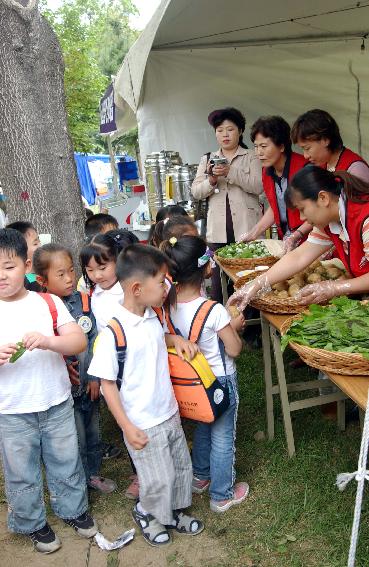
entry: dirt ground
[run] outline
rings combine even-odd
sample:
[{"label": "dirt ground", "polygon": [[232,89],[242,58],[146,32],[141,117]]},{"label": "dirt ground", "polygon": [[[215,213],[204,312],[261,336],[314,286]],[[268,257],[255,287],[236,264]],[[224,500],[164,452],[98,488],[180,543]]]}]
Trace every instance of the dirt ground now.
[{"label": "dirt ground", "polygon": [[[107,553],[99,549],[96,544],[80,538],[68,527],[55,517],[49,516],[49,522],[62,541],[63,545],[59,551],[53,554],[44,556],[34,551],[29,538],[12,534],[7,530],[6,521],[6,504],[0,504],[0,567],[116,567],[120,566],[137,567],[225,567],[227,554],[225,550],[220,547],[218,540],[207,535],[205,531],[196,538],[196,546],[192,537],[173,534],[173,543],[164,548],[159,549],[151,547],[147,544],[137,530],[133,541],[118,552]],[[122,532],[133,527],[131,523],[125,526],[118,525],[113,516],[103,518],[98,518],[99,528],[107,539],[113,540]]]}]

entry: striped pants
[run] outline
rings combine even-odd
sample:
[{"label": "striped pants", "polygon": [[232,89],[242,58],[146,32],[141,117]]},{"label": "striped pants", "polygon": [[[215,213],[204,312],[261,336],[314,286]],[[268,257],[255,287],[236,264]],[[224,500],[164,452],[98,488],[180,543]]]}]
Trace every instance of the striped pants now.
[{"label": "striped pants", "polygon": [[153,516],[162,524],[170,524],[173,519],[173,510],[190,507],[192,500],[192,463],[178,412],[161,424],[145,430],[149,440],[146,446],[140,450],[136,450],[125,441],[127,448],[136,468],[139,482],[139,493],[140,501],[144,509]]}]

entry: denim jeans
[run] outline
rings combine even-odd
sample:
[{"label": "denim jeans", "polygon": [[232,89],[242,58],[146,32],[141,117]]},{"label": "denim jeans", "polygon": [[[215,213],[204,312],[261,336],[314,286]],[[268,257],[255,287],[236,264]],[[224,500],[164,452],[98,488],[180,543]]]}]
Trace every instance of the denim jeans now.
[{"label": "denim jeans", "polygon": [[46,515],[43,494],[42,462],[44,464],[46,477],[50,495],[51,506],[55,514],[64,519],[74,519],[84,513],[88,507],[86,481],[78,449],[78,444],[73,407],[73,400],[70,396],[66,401],[41,412],[22,414],[0,414],[0,438],[6,493],[8,504],[8,526],[10,530],[18,533],[27,534],[42,528],[46,522]]},{"label": "denim jeans", "polygon": [[197,424],[194,434],[192,453],[193,471],[194,476],[202,480],[210,480],[209,492],[212,500],[219,501],[233,498],[233,489],[235,481],[235,444],[238,403],[239,402],[237,380],[237,373],[217,378],[223,386],[228,385],[230,397],[230,406],[223,415],[211,424],[201,423]]},{"label": "denim jeans", "polygon": [[80,396],[74,398],[74,412],[81,458],[87,481],[92,476],[98,476],[99,474],[102,461],[102,446],[100,433],[99,412],[99,400],[91,401],[89,394],[84,393]]}]

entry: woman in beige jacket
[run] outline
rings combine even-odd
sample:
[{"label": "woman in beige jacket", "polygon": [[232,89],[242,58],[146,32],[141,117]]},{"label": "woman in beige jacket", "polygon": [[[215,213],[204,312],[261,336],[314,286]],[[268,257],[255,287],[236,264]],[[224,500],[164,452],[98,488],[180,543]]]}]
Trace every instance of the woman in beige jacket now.
[{"label": "woman in beige jacket", "polygon": [[[261,214],[258,197],[263,191],[261,176],[261,165],[259,160],[255,155],[243,142],[243,134],[245,127],[245,118],[239,110],[232,108],[227,108],[214,111],[208,117],[209,123],[213,126],[219,147],[218,151],[202,156],[191,191],[195,199],[208,199],[207,232],[207,238],[210,248],[214,250],[225,245],[239,240],[242,234],[250,230],[259,221]],[[222,303],[219,268],[214,268],[212,278],[212,298]],[[215,157],[226,158],[227,163],[212,166],[211,161]]]}]

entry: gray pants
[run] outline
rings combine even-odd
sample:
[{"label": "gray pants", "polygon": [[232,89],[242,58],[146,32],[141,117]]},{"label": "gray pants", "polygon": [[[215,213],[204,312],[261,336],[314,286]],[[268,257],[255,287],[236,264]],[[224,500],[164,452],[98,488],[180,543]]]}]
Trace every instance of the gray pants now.
[{"label": "gray pants", "polygon": [[173,519],[173,510],[190,507],[192,500],[192,464],[185,437],[178,412],[165,422],[145,430],[149,440],[146,446],[140,450],[136,450],[125,441],[127,448],[136,468],[139,482],[139,498],[144,509],[153,516],[162,524],[170,524]]}]

